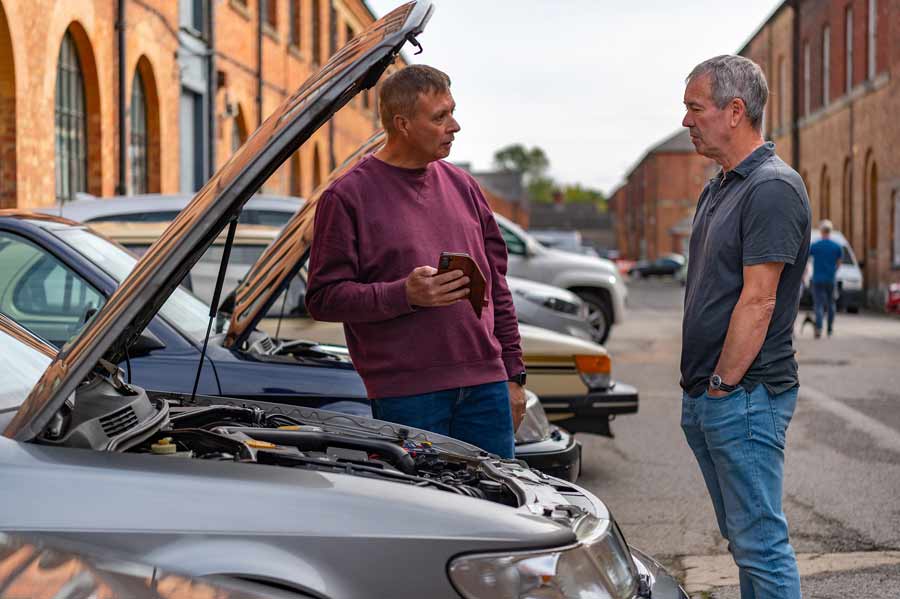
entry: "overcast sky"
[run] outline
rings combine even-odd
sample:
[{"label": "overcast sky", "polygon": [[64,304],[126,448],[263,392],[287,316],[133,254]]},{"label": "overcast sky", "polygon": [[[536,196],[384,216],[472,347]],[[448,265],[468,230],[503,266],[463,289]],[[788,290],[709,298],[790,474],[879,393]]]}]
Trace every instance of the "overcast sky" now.
[{"label": "overcast sky", "polygon": [[[586,184],[609,193],[648,148],[678,129],[683,115],[682,97],[685,77],[702,59],[739,50],[781,1],[777,0],[716,1],[623,0],[434,0],[436,11],[420,40],[425,52],[415,57],[407,46],[406,57],[440,68],[450,75],[461,128],[450,160],[472,162],[476,169],[491,168],[494,151],[513,142],[543,147],[551,162],[551,175],[561,182]],[[400,4],[402,0],[367,0],[379,17]]]}]

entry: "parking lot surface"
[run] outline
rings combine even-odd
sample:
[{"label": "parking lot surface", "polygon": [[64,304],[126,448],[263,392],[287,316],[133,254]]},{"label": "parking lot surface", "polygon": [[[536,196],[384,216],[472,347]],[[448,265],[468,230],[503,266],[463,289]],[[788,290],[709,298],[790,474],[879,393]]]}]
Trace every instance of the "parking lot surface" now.
[{"label": "parking lot surface", "polygon": [[[801,390],[797,410],[788,433],[784,498],[793,544],[799,556],[804,588],[817,598],[837,599],[852,596],[900,596],[900,439],[900,318],[865,313],[856,315],[838,314],[834,338],[813,339],[812,327],[797,328],[796,347],[800,366]],[[606,501],[630,542],[660,557],[680,575],[692,597],[737,598],[737,572],[716,527],[713,510],[697,466],[680,430],[679,362],[682,288],[671,279],[630,282],[628,320],[614,330],[607,346],[613,358],[614,378],[639,386],[641,396],[640,413],[613,422],[614,440],[583,434],[584,453],[582,483]]]}]

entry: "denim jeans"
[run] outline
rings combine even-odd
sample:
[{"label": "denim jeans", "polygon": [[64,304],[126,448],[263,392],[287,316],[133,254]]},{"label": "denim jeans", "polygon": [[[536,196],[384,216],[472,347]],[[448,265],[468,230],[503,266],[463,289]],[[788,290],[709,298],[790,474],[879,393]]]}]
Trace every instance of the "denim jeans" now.
[{"label": "denim jeans", "polygon": [[712,398],[705,393],[695,398],[683,393],[682,426],[688,443],[698,462],[713,504],[720,532],[729,543],[729,548],[738,567],[741,599],[797,599],[801,597],[799,576],[795,555],[788,536],[788,525],[782,509],[782,493],[785,435],[796,405],[798,388],[771,396],[763,384],[759,384],[750,393],[741,387],[721,398]]},{"label": "denim jeans", "polygon": [[375,418],[416,427],[462,440],[504,458],[514,458],[514,434],[507,381],[439,391],[425,394],[372,400],[372,410]]},{"label": "denim jeans", "polygon": [[834,282],[812,282],[812,291],[815,313],[815,327],[817,331],[822,331],[824,313],[827,309],[827,329],[830,333],[833,329],[833,324],[835,315]]}]

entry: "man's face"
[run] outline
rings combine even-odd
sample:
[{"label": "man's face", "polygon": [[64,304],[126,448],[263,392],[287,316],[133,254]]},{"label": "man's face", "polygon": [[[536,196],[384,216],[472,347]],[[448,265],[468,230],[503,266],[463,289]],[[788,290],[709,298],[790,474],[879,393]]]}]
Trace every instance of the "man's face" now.
[{"label": "man's face", "polygon": [[413,113],[408,119],[408,124],[406,130],[406,141],[418,154],[428,161],[433,161],[443,159],[449,156],[455,134],[461,129],[454,117],[455,103],[451,94],[447,92],[419,93]]},{"label": "man's face", "polygon": [[689,128],[691,139],[698,153],[714,160],[721,156],[729,144],[733,130],[731,123],[733,112],[730,104],[726,105],[724,109],[718,109],[712,97],[710,75],[695,76],[688,84],[684,94],[684,103],[687,111],[681,125]]}]

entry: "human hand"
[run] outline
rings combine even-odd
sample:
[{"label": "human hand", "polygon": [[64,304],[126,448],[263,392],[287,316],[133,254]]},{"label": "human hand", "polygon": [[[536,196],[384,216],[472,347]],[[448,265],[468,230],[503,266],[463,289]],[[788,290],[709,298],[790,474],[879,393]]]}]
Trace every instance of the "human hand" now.
[{"label": "human hand", "polygon": [[451,305],[466,297],[469,293],[468,285],[470,280],[462,271],[456,270],[437,275],[438,270],[430,266],[421,266],[414,269],[407,278],[405,285],[407,300],[411,306],[430,307],[438,307]]},{"label": "human hand", "polygon": [[526,410],[526,396],[524,387],[515,382],[508,382],[509,394],[513,425],[513,431],[517,430],[524,418]]}]

